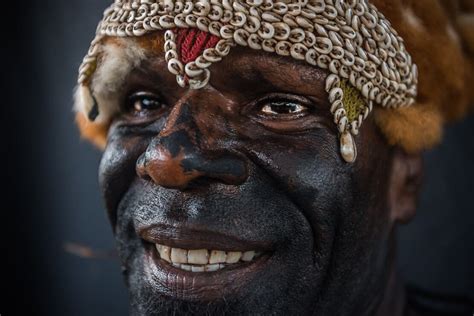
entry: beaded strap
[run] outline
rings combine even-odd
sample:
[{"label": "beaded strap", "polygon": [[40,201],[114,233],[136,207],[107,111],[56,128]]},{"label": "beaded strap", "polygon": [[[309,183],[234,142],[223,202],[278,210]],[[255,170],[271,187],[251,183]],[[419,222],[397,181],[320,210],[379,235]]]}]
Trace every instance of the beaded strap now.
[{"label": "beaded strap", "polygon": [[[171,0],[116,0],[112,6],[106,10],[88,54],[85,58],[79,73],[79,84],[86,86],[96,67],[101,38],[105,36],[135,37],[159,30],[165,30],[165,53],[169,71],[175,75],[180,86],[199,89],[207,85],[210,78],[209,67],[229,54],[232,47],[238,45],[294,58],[329,71],[326,83],[332,113],[340,134],[342,157],[349,162],[354,162],[357,154],[354,138],[363,122],[372,110],[374,102],[382,107],[397,107],[413,105],[417,92],[417,68],[405,48],[403,40],[392,27],[389,21],[367,0],[220,0],[177,1]],[[210,34],[217,39],[214,43],[203,50],[199,56],[187,59],[180,55],[176,37],[180,30],[189,28]],[[348,109],[344,103],[344,82],[348,82],[359,91],[365,101],[362,107]]]}]

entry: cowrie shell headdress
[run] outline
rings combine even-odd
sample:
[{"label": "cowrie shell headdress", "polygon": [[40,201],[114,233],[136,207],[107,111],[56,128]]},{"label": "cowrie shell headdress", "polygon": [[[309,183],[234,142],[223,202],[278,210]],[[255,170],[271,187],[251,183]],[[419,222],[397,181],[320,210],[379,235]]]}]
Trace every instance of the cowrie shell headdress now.
[{"label": "cowrie shell headdress", "polygon": [[[224,58],[237,45],[290,57],[321,68],[329,72],[326,82],[326,89],[329,95],[330,110],[339,129],[341,155],[348,162],[354,162],[357,154],[354,138],[359,132],[360,126],[372,110],[374,104],[385,107],[399,107],[413,105],[417,92],[417,68],[405,48],[404,41],[392,27],[389,21],[367,0],[200,0],[196,1],[164,0],[117,0],[105,12],[97,30],[97,34],[79,72],[79,84],[87,88],[96,67],[101,48],[101,40],[104,36],[121,37],[137,37],[158,30],[165,30],[165,53],[169,71],[175,75],[179,86],[200,89],[208,84],[211,74],[208,67]],[[343,96],[352,89],[359,93],[360,104]],[[90,106],[89,117],[93,120],[100,110],[97,104]]]}]

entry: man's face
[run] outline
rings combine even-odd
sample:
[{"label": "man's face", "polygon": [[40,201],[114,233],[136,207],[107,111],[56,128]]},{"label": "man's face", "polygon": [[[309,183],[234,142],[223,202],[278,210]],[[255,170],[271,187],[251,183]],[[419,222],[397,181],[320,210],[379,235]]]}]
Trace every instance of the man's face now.
[{"label": "man's face", "polygon": [[[358,315],[374,311],[384,291],[389,271],[392,220],[387,205],[392,153],[370,118],[357,138],[358,157],[354,165],[346,163],[340,156],[338,135],[324,87],[326,72],[292,59],[243,48],[234,48],[228,57],[211,67],[211,80],[206,88],[197,91],[179,88],[161,53],[154,54],[128,75],[119,97],[121,112],[112,124],[100,170],[101,181],[131,296],[132,313],[144,315],[174,311],[179,312],[269,314],[278,313],[306,314],[310,311],[320,315]],[[156,245],[171,252],[171,261],[160,258]]]}]

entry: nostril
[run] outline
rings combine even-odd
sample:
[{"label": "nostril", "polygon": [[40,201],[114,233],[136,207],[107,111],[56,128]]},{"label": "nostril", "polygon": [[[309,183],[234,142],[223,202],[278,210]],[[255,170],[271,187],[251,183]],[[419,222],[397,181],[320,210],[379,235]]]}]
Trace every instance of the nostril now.
[{"label": "nostril", "polygon": [[189,182],[187,186],[186,187],[186,191],[199,190],[203,189],[204,188],[208,188],[211,184],[213,182],[212,179],[204,177],[199,177]]},{"label": "nostril", "polygon": [[148,181],[152,181],[152,180],[151,176],[150,176],[146,174],[144,175],[143,175],[140,177],[144,180]]}]

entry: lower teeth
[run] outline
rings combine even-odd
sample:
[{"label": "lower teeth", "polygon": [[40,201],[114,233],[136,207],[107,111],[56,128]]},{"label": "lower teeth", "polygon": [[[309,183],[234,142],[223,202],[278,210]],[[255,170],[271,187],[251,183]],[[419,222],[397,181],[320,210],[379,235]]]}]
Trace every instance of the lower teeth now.
[{"label": "lower teeth", "polygon": [[180,269],[187,271],[196,272],[210,272],[217,271],[221,269],[225,268],[226,264],[219,264],[199,265],[200,266],[183,264],[176,263],[172,263],[173,266]]}]

